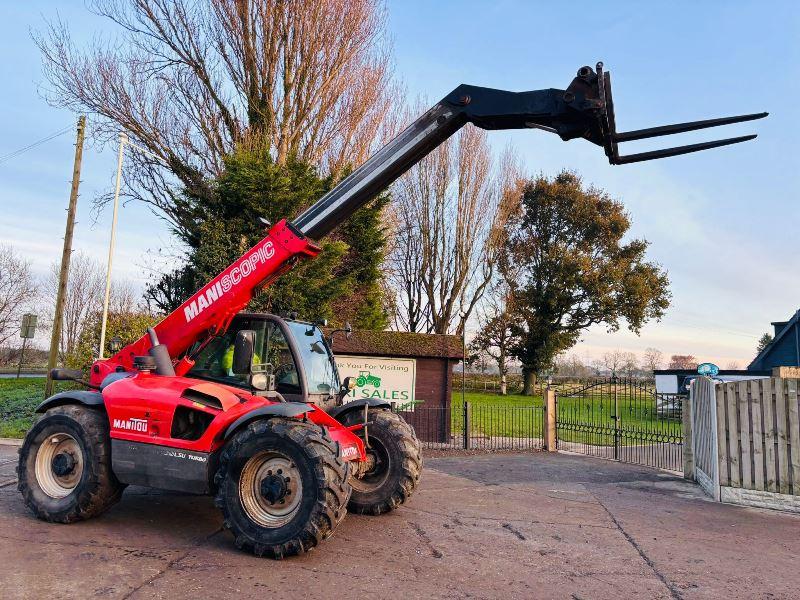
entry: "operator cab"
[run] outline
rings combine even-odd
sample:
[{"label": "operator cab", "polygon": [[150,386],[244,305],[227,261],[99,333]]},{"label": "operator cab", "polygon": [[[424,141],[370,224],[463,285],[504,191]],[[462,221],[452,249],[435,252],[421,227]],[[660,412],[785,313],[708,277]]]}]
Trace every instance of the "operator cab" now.
[{"label": "operator cab", "polygon": [[240,313],[233,320],[225,333],[214,338],[189,353],[196,362],[186,376],[222,383],[246,389],[252,393],[257,391],[251,384],[250,373],[234,373],[234,351],[237,335],[243,331],[255,332],[252,361],[254,372],[263,372],[274,377],[274,388],[267,390],[277,392],[284,401],[314,403],[324,408],[335,404],[340,388],[339,377],[332,352],[320,329],[315,324],[298,320],[284,319],[274,315],[258,313]]}]

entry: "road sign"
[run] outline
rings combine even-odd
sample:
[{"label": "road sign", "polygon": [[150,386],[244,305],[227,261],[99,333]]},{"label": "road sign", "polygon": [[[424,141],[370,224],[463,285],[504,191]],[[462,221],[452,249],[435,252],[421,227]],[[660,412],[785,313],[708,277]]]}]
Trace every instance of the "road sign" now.
[{"label": "road sign", "polygon": [[337,369],[342,379],[348,376],[354,377],[356,381],[356,387],[350,391],[345,401],[374,398],[380,400],[385,400],[397,406],[406,410],[415,404],[414,394],[415,388],[416,363],[414,359],[335,355]]},{"label": "road sign", "polygon": [[20,337],[24,339],[33,339],[35,334],[36,327],[37,325],[38,315],[29,313],[24,315],[23,314],[21,328]]},{"label": "road sign", "polygon": [[697,372],[701,375],[715,377],[719,372],[719,367],[712,363],[701,363],[697,368]]},{"label": "road sign", "polygon": [[21,369],[23,362],[24,354],[26,347],[27,340],[34,338],[38,317],[36,314],[27,313],[23,315],[20,332],[20,336],[23,340],[17,372],[17,378],[20,378]]}]

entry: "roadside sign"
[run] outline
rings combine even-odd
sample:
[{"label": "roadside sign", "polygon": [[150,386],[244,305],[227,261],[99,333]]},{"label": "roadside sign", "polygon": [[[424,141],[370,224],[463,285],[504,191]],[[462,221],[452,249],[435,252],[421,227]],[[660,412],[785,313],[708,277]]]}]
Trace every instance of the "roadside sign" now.
[{"label": "roadside sign", "polygon": [[345,401],[370,398],[387,401],[399,407],[406,409],[415,404],[414,394],[415,386],[416,364],[415,359],[336,355],[335,358],[338,371],[342,380],[347,376],[354,377],[357,386],[350,391]]},{"label": "roadside sign", "polygon": [[29,313],[24,315],[23,314],[21,328],[20,337],[24,339],[33,339],[35,334],[36,327],[37,325],[38,315]]},{"label": "roadside sign", "polygon": [[698,374],[713,377],[719,374],[719,368],[716,364],[706,362],[698,365],[697,370]]}]

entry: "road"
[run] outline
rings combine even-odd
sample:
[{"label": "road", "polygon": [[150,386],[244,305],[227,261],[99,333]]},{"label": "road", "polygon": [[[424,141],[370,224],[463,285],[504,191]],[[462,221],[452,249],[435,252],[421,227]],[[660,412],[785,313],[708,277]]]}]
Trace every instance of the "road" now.
[{"label": "road", "polygon": [[796,598],[800,585],[800,516],[708,502],[697,487],[665,472],[579,456],[538,453],[448,457],[428,460],[420,489],[408,504],[392,514],[375,518],[349,515],[333,537],[309,554],[275,563],[236,551],[210,499],[128,488],[121,503],[97,520],[67,526],[46,524],[29,516],[13,484],[14,448],[0,445],[0,597],[5,598],[262,598],[276,596],[283,598],[592,598]]}]

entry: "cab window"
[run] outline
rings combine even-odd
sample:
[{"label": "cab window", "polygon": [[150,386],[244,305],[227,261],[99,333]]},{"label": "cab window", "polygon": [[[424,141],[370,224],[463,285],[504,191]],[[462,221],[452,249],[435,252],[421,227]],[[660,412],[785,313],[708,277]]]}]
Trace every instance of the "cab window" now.
[{"label": "cab window", "polygon": [[267,364],[275,376],[276,382],[276,390],[283,395],[297,396],[302,393],[296,367],[289,346],[283,333],[277,324],[263,319],[236,319],[226,333],[211,340],[194,358],[195,364],[187,375],[242,387],[247,387],[248,374],[236,374],[232,372],[234,341],[238,331],[248,329],[256,331],[256,338],[253,361],[255,365]]},{"label": "cab window", "polygon": [[301,395],[302,391],[297,370],[290,348],[281,328],[276,323],[270,323],[267,328],[266,353],[267,361],[272,367],[272,371],[275,377],[276,390],[283,395]]},{"label": "cab window", "polygon": [[306,323],[289,321],[288,326],[294,336],[305,371],[309,394],[335,395],[339,388],[338,374],[335,368],[333,357],[321,331],[316,327]]}]

